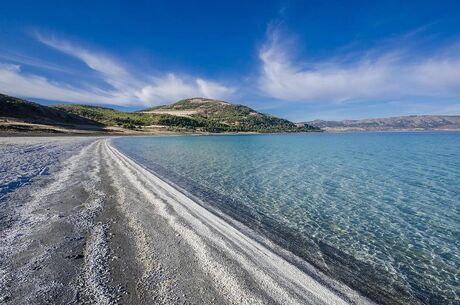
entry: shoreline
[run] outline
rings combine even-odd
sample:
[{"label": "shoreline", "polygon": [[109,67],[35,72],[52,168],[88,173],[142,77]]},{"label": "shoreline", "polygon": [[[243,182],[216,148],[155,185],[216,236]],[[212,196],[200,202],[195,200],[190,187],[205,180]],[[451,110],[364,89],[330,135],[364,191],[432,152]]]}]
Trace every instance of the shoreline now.
[{"label": "shoreline", "polygon": [[53,133],[38,131],[29,132],[5,131],[0,130],[0,138],[22,138],[49,137],[53,138],[66,137],[105,137],[109,138],[120,137],[138,137],[161,136],[215,136],[238,135],[257,135],[298,134],[356,134],[403,133],[456,133],[460,132],[460,129],[444,129],[422,130],[415,129],[401,130],[330,130],[324,129],[319,131],[297,132],[268,132],[264,133],[260,132],[221,132],[217,133],[207,132],[179,132],[175,131],[151,132],[145,132],[141,131],[132,133],[128,132],[76,132],[67,132]]},{"label": "shoreline", "polygon": [[325,282],[325,278],[343,283],[364,296],[375,302],[385,304],[421,304],[420,300],[415,296],[412,290],[407,288],[403,282],[388,273],[383,267],[370,265],[355,258],[341,249],[332,246],[323,242],[302,236],[270,220],[254,222],[252,218],[253,212],[249,209],[245,209],[243,204],[234,201],[230,204],[225,197],[209,189],[202,189],[199,185],[188,179],[167,170],[158,164],[145,166],[142,158],[138,159],[124,155],[141,167],[194,201],[194,202],[210,212],[223,219],[238,230],[249,236],[304,272],[321,282]]},{"label": "shoreline", "polygon": [[[317,269],[304,260],[285,249],[279,246],[267,238],[257,233],[247,226],[228,215],[205,203],[179,186],[170,181],[166,180],[131,158],[125,155],[117,149],[112,147],[123,158],[138,168],[138,170],[143,171],[157,181],[160,186],[176,196],[180,196],[183,199],[178,202],[183,206],[187,205],[186,209],[190,209],[190,205],[194,205],[193,209],[198,209],[202,212],[194,214],[199,216],[206,221],[212,220],[219,222],[224,221],[226,232],[230,230],[236,231],[238,235],[245,239],[250,240],[251,243],[257,243],[257,250],[260,251],[263,249],[265,255],[275,255],[279,259],[282,264],[291,264],[293,268],[301,270],[315,281],[323,284],[336,293],[346,298],[360,298],[350,289],[323,274]],[[372,303],[367,299],[363,304],[367,302]],[[350,297],[350,291],[352,294]]]},{"label": "shoreline", "polygon": [[369,300],[346,286],[327,277],[310,266],[310,275],[287,261],[270,248],[271,242],[247,234],[251,230],[211,212],[111,146],[109,138],[91,138],[77,139],[85,142],[78,147],[78,153],[62,161],[57,170],[9,194],[6,201],[9,224],[2,223],[2,235],[6,242],[1,246],[2,274],[8,275],[0,281],[0,299],[11,305],[23,301],[43,302],[47,299],[55,302],[66,301],[79,303],[83,300],[91,300],[98,304],[137,303],[166,303],[293,304],[372,304]]}]

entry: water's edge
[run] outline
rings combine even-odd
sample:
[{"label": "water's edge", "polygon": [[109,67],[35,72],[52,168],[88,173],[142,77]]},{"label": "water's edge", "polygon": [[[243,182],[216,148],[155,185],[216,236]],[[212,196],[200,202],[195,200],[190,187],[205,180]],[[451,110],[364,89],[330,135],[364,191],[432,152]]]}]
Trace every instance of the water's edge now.
[{"label": "water's edge", "polygon": [[[164,191],[172,195],[176,204],[188,211],[194,211],[190,216],[206,225],[220,224],[214,228],[218,234],[228,235],[230,241],[230,248],[236,247],[251,257],[250,259],[259,258],[254,261],[257,269],[262,268],[263,272],[256,272],[257,277],[266,272],[267,280],[272,275],[274,283],[279,280],[284,281],[290,279],[281,286],[294,286],[297,293],[307,288],[298,296],[307,297],[308,304],[317,304],[314,298],[323,299],[326,304],[345,301],[346,304],[376,304],[370,300],[342,283],[334,280],[299,258],[274,244],[269,240],[258,234],[247,227],[212,207],[206,205],[199,199],[177,185],[160,177],[150,169],[139,163],[116,148],[111,146],[111,149],[128,162],[138,168],[139,174],[144,172],[153,179],[153,184],[159,187],[158,195]],[[241,268],[248,268],[249,274],[254,275],[251,267],[243,264]],[[239,255],[233,254],[232,260],[239,261]],[[221,244],[215,239],[211,238],[210,243]],[[248,303],[240,299],[237,303]],[[240,281],[244,282],[247,278],[243,277]],[[205,218],[200,221],[201,216]],[[310,293],[312,298],[308,299]],[[268,283],[273,282],[269,279]],[[193,208],[195,206],[200,209]],[[194,227],[199,231],[198,227]]]},{"label": "water's edge", "polygon": [[[232,205],[227,204],[229,199],[208,188],[199,185],[190,179],[175,174],[156,163],[154,167],[146,162],[128,154],[118,148],[111,140],[110,145],[129,159],[159,178],[181,193],[185,195],[214,214],[226,220],[240,231],[261,243],[312,277],[319,282],[332,288],[324,277],[319,274],[318,270],[330,278],[343,283],[373,301],[383,304],[422,304],[410,288],[382,268],[376,270],[374,266],[358,260],[339,249],[315,239],[307,239],[294,231],[280,225],[274,220],[258,215],[256,211],[248,209],[245,205],[232,203]],[[339,290],[334,292],[341,294]]]}]

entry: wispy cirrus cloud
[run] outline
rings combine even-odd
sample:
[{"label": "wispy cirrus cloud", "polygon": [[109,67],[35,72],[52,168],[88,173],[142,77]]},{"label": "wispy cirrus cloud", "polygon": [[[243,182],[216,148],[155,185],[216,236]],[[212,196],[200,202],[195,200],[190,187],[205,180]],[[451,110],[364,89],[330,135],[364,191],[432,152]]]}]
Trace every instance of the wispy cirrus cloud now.
[{"label": "wispy cirrus cloud", "polygon": [[259,87],[263,94],[280,100],[306,102],[343,102],[350,101],[396,99],[415,97],[450,98],[460,98],[460,46],[452,46],[448,49],[439,50],[428,56],[420,57],[413,56],[413,52],[398,50],[393,50],[380,53],[373,50],[354,55],[354,59],[335,57],[323,61],[294,60],[280,32],[273,28],[268,33],[267,40],[260,50],[259,55],[262,65],[258,81]]},{"label": "wispy cirrus cloud", "polygon": [[7,94],[20,96],[31,97],[50,100],[75,102],[82,103],[95,103],[110,104],[116,101],[118,105],[128,105],[128,101],[124,101],[123,96],[117,96],[115,92],[106,92],[95,87],[89,87],[81,88],[72,86],[61,82],[53,81],[41,76],[22,72],[20,65],[4,64],[0,64],[0,91]]},{"label": "wispy cirrus cloud", "polygon": [[20,65],[0,65],[0,91],[13,95],[61,101],[84,103],[95,103],[119,105],[151,105],[170,102],[183,98],[197,96],[222,99],[227,98],[235,92],[235,88],[213,81],[187,75],[179,75],[175,73],[153,74],[139,74],[129,70],[119,61],[104,53],[91,50],[65,40],[38,33],[36,37],[38,41],[58,51],[73,57],[81,61],[90,69],[96,72],[99,76],[101,85],[89,85],[82,82],[80,85],[72,85],[36,74],[27,73],[22,70]]}]

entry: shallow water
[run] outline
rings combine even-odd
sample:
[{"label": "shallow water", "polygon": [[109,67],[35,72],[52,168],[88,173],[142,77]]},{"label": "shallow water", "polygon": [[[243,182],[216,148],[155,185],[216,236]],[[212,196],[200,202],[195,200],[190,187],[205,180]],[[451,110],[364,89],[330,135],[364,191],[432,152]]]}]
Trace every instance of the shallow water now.
[{"label": "shallow water", "polygon": [[356,133],[352,134],[305,134],[281,135],[142,137],[119,138],[114,140],[114,146],[153,171],[205,201],[276,241],[281,245],[302,257],[328,274],[345,282],[374,299],[384,303],[392,303],[394,299],[405,300],[410,303],[444,304],[455,303],[459,301],[460,239],[460,133]]}]

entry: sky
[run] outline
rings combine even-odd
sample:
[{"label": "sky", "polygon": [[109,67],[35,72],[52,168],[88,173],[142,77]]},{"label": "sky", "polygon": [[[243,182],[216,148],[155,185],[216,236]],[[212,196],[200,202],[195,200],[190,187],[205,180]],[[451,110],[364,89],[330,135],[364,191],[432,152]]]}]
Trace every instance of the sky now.
[{"label": "sky", "polygon": [[295,121],[319,119],[334,120],[421,114],[460,114],[460,1],[288,1],[85,1],[15,1],[2,1],[0,13],[0,92],[45,104],[70,103],[101,105],[122,110],[136,110],[155,105],[168,104],[187,97],[204,97],[227,100]]}]

